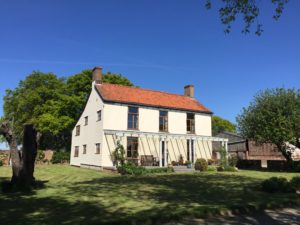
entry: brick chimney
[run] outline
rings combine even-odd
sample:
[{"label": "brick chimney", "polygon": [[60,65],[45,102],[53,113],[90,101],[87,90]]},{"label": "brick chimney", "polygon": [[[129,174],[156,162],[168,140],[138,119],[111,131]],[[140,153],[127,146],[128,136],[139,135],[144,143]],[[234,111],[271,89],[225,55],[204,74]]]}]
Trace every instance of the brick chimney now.
[{"label": "brick chimney", "polygon": [[190,97],[190,98],[194,98],[194,85],[186,85],[184,88],[184,95]]},{"label": "brick chimney", "polygon": [[94,81],[97,85],[98,84],[102,83],[102,68],[97,66],[92,70],[93,78],[93,83]]}]

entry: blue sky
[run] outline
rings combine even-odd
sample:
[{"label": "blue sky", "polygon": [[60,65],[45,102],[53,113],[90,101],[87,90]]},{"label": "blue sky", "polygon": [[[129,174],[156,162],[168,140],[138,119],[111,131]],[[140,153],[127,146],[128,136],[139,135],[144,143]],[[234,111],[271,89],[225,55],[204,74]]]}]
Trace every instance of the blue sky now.
[{"label": "blue sky", "polygon": [[[4,105],[2,100],[6,89],[16,87],[19,81],[34,70],[54,73],[60,76],[68,76],[87,68],[92,68],[96,65],[102,66],[104,70],[123,74],[136,84],[142,87],[183,94],[183,86],[187,84],[195,84],[195,97],[220,116],[235,122],[235,118],[242,108],[248,105],[255,93],[262,89],[278,87],[292,87],[299,88],[300,80],[300,32],[299,28],[300,14],[300,2],[291,0],[287,5],[282,18],[277,22],[272,19],[273,7],[268,1],[260,1],[262,14],[259,19],[263,24],[264,34],[260,37],[241,34],[242,21],[234,22],[232,33],[226,36],[218,18],[217,6],[211,10],[206,10],[202,0],[163,0],[112,0],[86,1],[64,0],[35,1],[23,0],[2,2],[0,10],[0,105]],[[0,107],[0,116],[4,113]]]}]

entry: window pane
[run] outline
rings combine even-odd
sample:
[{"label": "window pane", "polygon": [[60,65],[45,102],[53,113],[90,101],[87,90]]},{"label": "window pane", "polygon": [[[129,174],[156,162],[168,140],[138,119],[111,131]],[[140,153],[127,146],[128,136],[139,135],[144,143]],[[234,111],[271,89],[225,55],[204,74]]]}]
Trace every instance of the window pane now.
[{"label": "window pane", "polygon": [[133,128],[133,117],[130,115],[128,115],[128,128]]},{"label": "window pane", "polygon": [[136,107],[129,107],[129,113],[138,113],[138,108]]}]

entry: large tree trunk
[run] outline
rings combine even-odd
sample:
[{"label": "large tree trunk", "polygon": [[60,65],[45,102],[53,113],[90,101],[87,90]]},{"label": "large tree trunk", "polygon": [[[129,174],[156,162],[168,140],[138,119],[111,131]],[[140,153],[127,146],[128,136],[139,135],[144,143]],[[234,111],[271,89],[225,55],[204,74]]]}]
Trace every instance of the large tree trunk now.
[{"label": "large tree trunk", "polygon": [[36,132],[33,125],[24,125],[23,143],[23,147],[22,152],[18,150],[16,137],[8,123],[2,123],[0,126],[0,135],[4,136],[9,145],[11,153],[12,166],[12,170],[13,174],[11,180],[12,185],[18,188],[25,188],[29,187],[33,185],[35,180],[33,175],[34,171],[35,160],[37,152],[36,136]]}]

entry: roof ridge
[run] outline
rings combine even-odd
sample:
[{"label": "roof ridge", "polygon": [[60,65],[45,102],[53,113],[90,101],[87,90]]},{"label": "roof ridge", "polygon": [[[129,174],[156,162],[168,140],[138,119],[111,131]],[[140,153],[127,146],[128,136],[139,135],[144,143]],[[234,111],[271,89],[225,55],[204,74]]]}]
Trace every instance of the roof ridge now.
[{"label": "roof ridge", "polygon": [[101,83],[103,84],[95,84],[100,86],[103,85],[111,85],[123,87],[127,88],[131,88],[135,89],[148,91],[157,92],[165,94],[167,94],[179,96],[189,98],[189,99],[197,101],[195,98],[191,98],[187,96],[186,96],[183,94],[179,94],[167,92],[165,91],[155,90],[148,88],[141,88],[133,86],[129,86],[117,84],[105,83]]},{"label": "roof ridge", "polygon": [[[122,85],[118,84],[103,83],[101,84],[95,84],[94,87],[100,92],[98,92],[104,100],[111,101],[132,103],[150,105],[155,106],[161,106],[171,108],[182,109],[186,110],[203,112],[212,113],[212,111],[196,99],[183,95],[162,91],[154,90],[146,88],[142,88]],[[124,92],[123,94],[120,92]],[[134,94],[127,94],[132,93]]]}]

